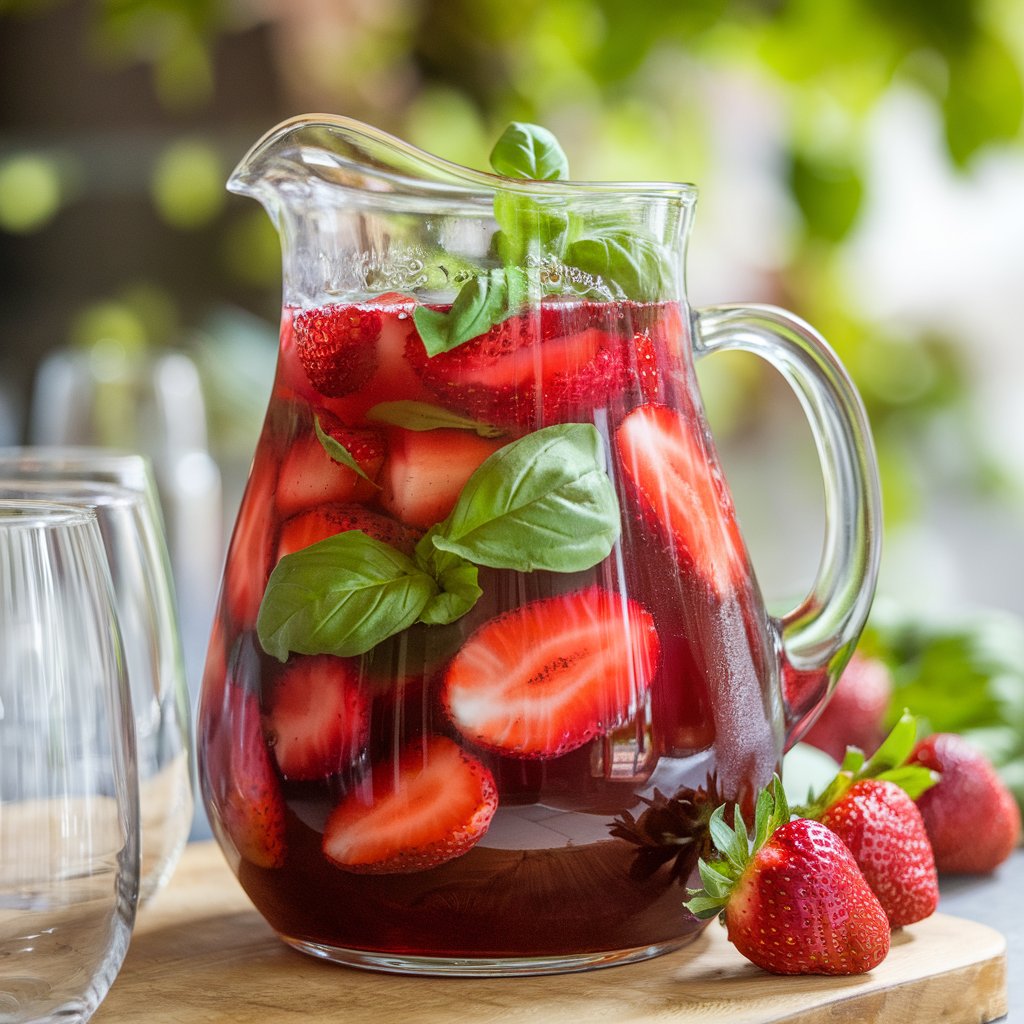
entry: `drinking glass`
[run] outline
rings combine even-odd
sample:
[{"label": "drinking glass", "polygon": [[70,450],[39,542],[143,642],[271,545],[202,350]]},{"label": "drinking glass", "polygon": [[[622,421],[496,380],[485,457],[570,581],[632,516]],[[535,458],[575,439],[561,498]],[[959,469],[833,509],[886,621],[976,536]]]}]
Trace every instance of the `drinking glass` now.
[{"label": "drinking glass", "polygon": [[144,902],[152,897],[171,875],[190,832],[194,807],[191,778],[190,707],[181,654],[180,639],[164,542],[145,458],[90,449],[20,449],[17,454],[0,452],[0,496],[49,500],[94,507],[111,569],[135,719],[140,787],[142,840],[140,898]]},{"label": "drinking glass", "polygon": [[105,996],[124,959],[134,923],[138,892],[138,777],[135,762],[134,727],[109,569],[93,511],[46,502],[0,499],[0,1022],[87,1021]]}]

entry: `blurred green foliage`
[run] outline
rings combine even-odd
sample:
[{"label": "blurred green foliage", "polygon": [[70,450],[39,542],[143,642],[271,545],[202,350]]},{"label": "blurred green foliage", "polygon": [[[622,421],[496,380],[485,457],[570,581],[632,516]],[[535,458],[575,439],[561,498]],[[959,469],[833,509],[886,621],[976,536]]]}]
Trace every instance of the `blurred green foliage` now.
[{"label": "blurred green foliage", "polygon": [[[171,231],[214,233],[209,257],[229,282],[275,295],[280,267],[272,229],[259,212],[225,204],[221,182],[234,153],[202,119],[225,83],[219,59],[227,36],[262,25],[275,66],[253,72],[272,75],[295,112],[315,106],[372,121],[453,160],[485,167],[489,147],[508,119],[527,119],[551,126],[569,153],[576,176],[603,179],[686,178],[712,190],[724,123],[733,118],[728,83],[737,79],[765,97],[776,148],[762,155],[793,213],[773,296],[819,326],[851,370],[865,399],[880,448],[888,523],[912,520],[922,501],[915,474],[921,430],[937,413],[967,416],[966,375],[958,339],[870,321],[843,278],[842,259],[869,200],[866,170],[868,121],[880,101],[897,85],[926,98],[940,119],[950,165],[967,173],[991,147],[1020,146],[1024,98],[1024,5],[1015,0],[537,0],[384,0],[376,5],[343,0],[331,5],[269,5],[243,0],[79,0],[91,25],[84,45],[97,67],[116,70],[142,61],[150,67],[153,90],[176,129],[152,160],[148,186],[154,210]],[[0,228],[11,232],[41,230],[52,224],[65,194],[46,161],[29,153],[8,155],[0,174],[14,200],[0,201]],[[711,378],[709,401],[741,415],[753,405],[734,392],[756,386],[756,373]],[[72,0],[0,0],[0,17],[44,16]],[[992,457],[979,447],[963,463],[985,467]],[[981,470],[972,484],[987,486],[999,475]],[[976,443],[965,425],[963,444]],[[751,253],[766,244],[752,237]]]},{"label": "blurred green foliage", "polygon": [[880,658],[889,665],[893,677],[894,691],[890,709],[890,725],[898,718],[904,708],[910,708],[922,721],[922,735],[931,732],[955,732],[964,736],[987,754],[1024,808],[1024,625],[1017,617],[997,611],[978,612],[953,618],[909,610],[884,601],[878,602],[859,649],[866,655]]}]

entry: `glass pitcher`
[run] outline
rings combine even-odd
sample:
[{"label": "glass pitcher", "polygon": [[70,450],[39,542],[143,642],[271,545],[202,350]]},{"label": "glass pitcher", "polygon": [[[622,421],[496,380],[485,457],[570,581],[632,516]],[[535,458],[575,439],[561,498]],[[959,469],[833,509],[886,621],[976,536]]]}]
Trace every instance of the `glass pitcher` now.
[{"label": "glass pitcher", "polygon": [[[242,160],[228,187],[263,203],[282,236],[284,288],[280,354],[272,396],[229,549],[197,718],[201,786],[214,833],[250,899],[287,944],[335,962],[396,972],[481,975],[552,973],[643,959],[683,946],[703,927],[681,907],[708,844],[706,820],[718,802],[738,803],[746,811],[826,697],[860,634],[874,591],[880,540],[877,471],[864,410],[841,365],[814,330],[781,309],[740,305],[693,311],[686,303],[682,260],[697,193],[691,185],[526,181],[477,172],[446,162],[354,121],[321,115],[295,118],[270,131]],[[781,620],[767,615],[702,411],[693,359],[728,348],[763,356],[792,384],[810,420],[824,469],[827,523],[824,553],[810,595]]]}]

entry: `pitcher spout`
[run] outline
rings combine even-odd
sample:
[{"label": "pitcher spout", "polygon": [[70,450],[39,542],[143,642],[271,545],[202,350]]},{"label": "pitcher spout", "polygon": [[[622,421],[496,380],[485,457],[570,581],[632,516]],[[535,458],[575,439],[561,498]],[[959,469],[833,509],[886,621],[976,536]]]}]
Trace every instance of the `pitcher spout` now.
[{"label": "pitcher spout", "polygon": [[308,114],[288,119],[267,132],[243,157],[228,180],[227,187],[231,192],[256,198],[272,211],[290,196],[304,200],[332,189],[344,194],[347,203],[355,193],[423,198],[431,194],[485,203],[491,200],[485,179],[490,177],[438,158],[380,130],[345,117],[323,114]]}]

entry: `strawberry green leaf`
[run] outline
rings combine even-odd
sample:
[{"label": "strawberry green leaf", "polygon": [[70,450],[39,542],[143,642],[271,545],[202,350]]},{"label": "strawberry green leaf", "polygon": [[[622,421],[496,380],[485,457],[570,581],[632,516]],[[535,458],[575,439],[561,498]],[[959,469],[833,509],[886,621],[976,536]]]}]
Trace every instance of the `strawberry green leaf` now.
[{"label": "strawberry green leaf", "polygon": [[890,781],[904,789],[911,798],[915,799],[937,782],[939,777],[937,773],[928,769],[922,765],[914,764],[901,766],[882,773],[878,778],[884,780]]},{"label": "strawberry green leaf", "polygon": [[470,430],[482,437],[492,438],[502,436],[506,433],[504,429],[466,417],[440,406],[429,403],[411,400],[402,400],[380,403],[372,407],[365,416],[369,420],[402,427],[406,429],[420,432],[444,428]]},{"label": "strawberry green leaf", "polygon": [[363,479],[377,487],[378,485],[367,475],[358,462],[351,454],[345,446],[324,431],[318,417],[314,417],[314,429],[319,442],[332,460],[352,470]]},{"label": "strawberry green leaf", "polygon": [[734,883],[734,876],[716,866],[722,862],[709,863],[701,859],[698,863],[699,874],[702,882],[709,895],[716,898],[722,898],[730,892]]},{"label": "strawberry green leaf", "polygon": [[[724,905],[722,899],[698,895],[684,903],[684,907],[699,920],[707,920],[716,916],[721,912]],[[687,890],[691,892],[699,892],[702,890]]]},{"label": "strawberry green leaf", "polygon": [[840,771],[848,772],[852,775],[860,771],[865,762],[865,754],[860,748],[853,746],[849,746],[846,750],[844,758],[840,767]]},{"label": "strawberry green leaf", "polygon": [[876,777],[883,772],[897,767],[905,763],[915,744],[917,733],[917,721],[905,708],[903,713],[883,742],[858,772],[861,777]]},{"label": "strawberry green leaf", "polygon": [[758,795],[755,812],[755,841],[751,848],[743,817],[737,804],[733,808],[735,825],[731,828],[724,820],[726,805],[719,806],[711,815],[708,826],[713,843],[725,859],[712,862],[698,860],[698,869],[703,888],[686,890],[691,898],[683,906],[699,919],[708,919],[723,910],[751,858],[777,829],[790,820],[790,809],[780,778],[776,774],[770,784]]},{"label": "strawberry green leaf", "polygon": [[818,820],[826,810],[844,796],[848,789],[858,781],[872,779],[890,781],[900,786],[914,799],[936,782],[937,776],[923,765],[911,765],[906,763],[913,749],[917,734],[917,720],[906,709],[886,738],[873,755],[865,762],[864,753],[855,747],[849,747],[839,771],[819,796],[810,795],[807,803],[797,810],[800,815]]},{"label": "strawberry green leaf", "polygon": [[772,821],[772,813],[774,806],[774,800],[770,788],[765,788],[759,793],[755,808],[755,833],[753,843],[753,849],[758,849],[763,845],[769,835]]},{"label": "strawberry green leaf", "polygon": [[723,854],[735,871],[740,872],[748,859],[749,843],[738,809],[736,809],[737,823],[735,827],[729,826],[724,819],[725,804],[713,811],[709,821],[709,832],[716,849]]}]

